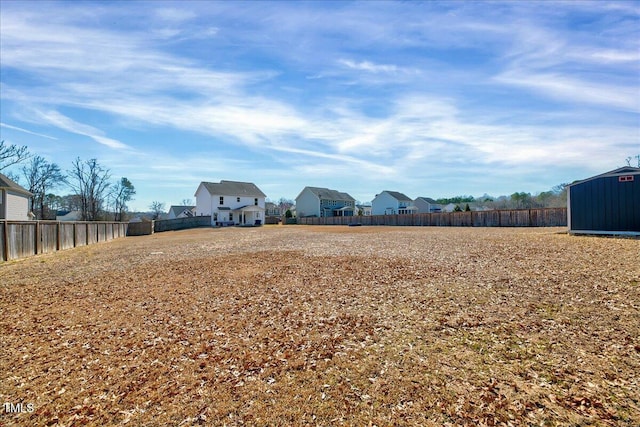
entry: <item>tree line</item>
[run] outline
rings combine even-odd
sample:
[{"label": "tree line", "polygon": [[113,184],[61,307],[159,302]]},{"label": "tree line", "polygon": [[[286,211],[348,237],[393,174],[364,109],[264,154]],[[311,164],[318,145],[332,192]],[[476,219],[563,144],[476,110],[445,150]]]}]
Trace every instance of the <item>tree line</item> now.
[{"label": "tree line", "polygon": [[[56,219],[56,211],[79,211],[79,220],[86,221],[113,220],[122,222],[127,211],[127,203],[131,201],[136,193],[135,188],[129,179],[122,177],[113,183],[111,172],[95,159],[83,160],[77,157],[68,170],[62,170],[56,163],[50,162],[41,156],[30,153],[26,146],[9,145],[0,140],[0,172],[22,165],[18,174],[10,172],[6,173],[9,178],[19,183],[24,182],[24,187],[32,193],[30,209],[37,219]],[[64,196],[55,195],[53,190],[67,188],[72,191]]]}]

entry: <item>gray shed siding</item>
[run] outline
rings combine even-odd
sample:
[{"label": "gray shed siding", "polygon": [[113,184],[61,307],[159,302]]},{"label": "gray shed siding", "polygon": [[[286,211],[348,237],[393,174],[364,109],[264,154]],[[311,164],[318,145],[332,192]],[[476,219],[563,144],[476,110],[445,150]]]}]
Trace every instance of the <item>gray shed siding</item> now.
[{"label": "gray shed siding", "polygon": [[[619,232],[640,232],[640,173],[619,173],[608,176],[596,177],[570,186],[569,201],[570,231]],[[633,180],[620,181],[620,176],[633,176]]]}]

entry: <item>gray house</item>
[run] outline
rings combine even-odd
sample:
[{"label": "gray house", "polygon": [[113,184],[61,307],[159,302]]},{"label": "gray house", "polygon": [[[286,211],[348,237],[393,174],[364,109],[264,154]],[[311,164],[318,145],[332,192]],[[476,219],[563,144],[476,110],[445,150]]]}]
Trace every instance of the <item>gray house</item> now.
[{"label": "gray house", "polygon": [[187,218],[195,216],[195,206],[176,205],[172,205],[169,210],[167,219]]},{"label": "gray house", "polygon": [[29,200],[34,195],[6,176],[0,173],[0,220],[15,220],[24,221],[32,219],[29,214]]},{"label": "gray house", "polygon": [[628,167],[624,167],[573,183],[568,187],[567,200],[568,210],[567,214],[569,233],[574,234],[609,234],[640,235],[640,168]]},{"label": "gray house", "polygon": [[413,203],[413,200],[404,194],[396,191],[391,191],[385,190],[375,196],[375,197],[372,201],[372,215],[384,215],[407,214],[417,213],[417,209]]},{"label": "gray house", "polygon": [[326,188],[314,187],[305,187],[296,198],[296,209],[298,217],[322,217],[345,216],[353,216],[355,209],[355,199],[346,193]]},{"label": "gray house", "polygon": [[280,217],[282,214],[281,210],[279,206],[272,202],[266,202],[265,205],[265,214],[266,216],[275,217]]},{"label": "gray house", "polygon": [[433,199],[428,197],[417,197],[414,201],[414,206],[418,209],[417,213],[424,213],[441,212],[443,207]]}]

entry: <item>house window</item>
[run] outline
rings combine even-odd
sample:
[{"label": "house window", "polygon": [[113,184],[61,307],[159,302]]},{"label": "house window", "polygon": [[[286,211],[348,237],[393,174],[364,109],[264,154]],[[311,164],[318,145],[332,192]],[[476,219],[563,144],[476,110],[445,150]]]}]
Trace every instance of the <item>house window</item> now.
[{"label": "house window", "polygon": [[229,214],[229,221],[233,221],[233,214],[231,211]]},{"label": "house window", "polygon": [[258,198],[254,198],[254,205],[257,206],[258,204]]},{"label": "house window", "polygon": [[222,205],[224,204],[224,197],[222,196],[220,196],[219,200],[219,204]]},{"label": "house window", "polygon": [[240,200],[240,197],[237,197],[237,201],[239,204]]}]

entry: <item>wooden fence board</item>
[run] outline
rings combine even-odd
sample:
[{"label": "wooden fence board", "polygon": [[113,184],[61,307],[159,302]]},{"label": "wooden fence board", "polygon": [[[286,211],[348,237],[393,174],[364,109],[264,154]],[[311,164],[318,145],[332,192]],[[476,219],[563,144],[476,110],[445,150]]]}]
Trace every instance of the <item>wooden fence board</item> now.
[{"label": "wooden fence board", "polygon": [[97,243],[98,241],[98,234],[97,230],[98,228],[98,224],[94,223],[86,223],[87,231],[87,243],[88,245]]},{"label": "wooden fence board", "polygon": [[36,231],[35,227],[29,225],[21,222],[19,223],[13,223],[9,222],[7,225],[7,234],[8,244],[7,259],[17,259],[37,254],[36,253]]},{"label": "wooden fence board", "polygon": [[74,240],[75,224],[73,223],[69,223],[61,222],[59,230],[60,236],[60,250],[69,249],[75,246]]},{"label": "wooden fence board", "polygon": [[133,236],[148,235],[153,234],[154,230],[154,226],[153,221],[143,221],[141,222],[132,222],[128,224],[127,233],[128,236]]},{"label": "wooden fence board", "polygon": [[75,230],[75,236],[74,243],[76,247],[80,246],[84,246],[87,245],[87,228],[86,223],[76,223],[74,224]]},{"label": "wooden fence board", "polygon": [[106,241],[110,241],[113,240],[114,236],[114,230],[115,224],[111,223],[107,223],[106,225],[105,223],[106,229],[106,233],[105,237]]},{"label": "wooden fence board", "polygon": [[58,223],[48,223],[40,222],[39,225],[40,229],[39,234],[39,238],[40,240],[39,245],[40,249],[39,249],[38,253],[49,253],[57,251],[58,243]]},{"label": "wooden fence board", "polygon": [[106,224],[102,223],[97,223],[96,226],[97,232],[96,237],[96,241],[98,242],[102,242],[106,241]]}]

